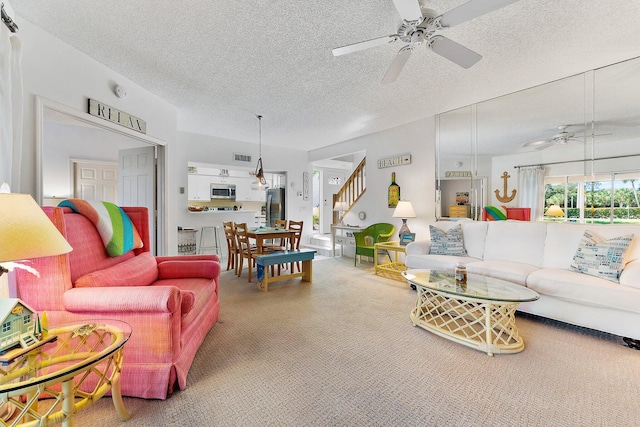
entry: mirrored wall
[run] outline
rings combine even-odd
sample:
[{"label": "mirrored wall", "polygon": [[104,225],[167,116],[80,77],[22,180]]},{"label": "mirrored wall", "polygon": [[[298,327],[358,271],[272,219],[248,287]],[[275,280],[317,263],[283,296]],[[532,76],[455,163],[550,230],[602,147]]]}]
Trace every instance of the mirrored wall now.
[{"label": "mirrored wall", "polygon": [[[530,207],[532,220],[542,220],[549,202],[547,191],[550,182],[564,182],[565,194],[556,201],[565,211],[565,218],[585,219],[588,208],[594,211],[599,205],[589,202],[586,192],[597,188],[600,194],[611,198],[611,208],[634,208],[633,194],[623,197],[614,194],[619,185],[612,181],[626,181],[626,186],[632,186],[636,195],[640,180],[631,182],[640,168],[640,57],[441,114],[437,117],[436,218],[457,218],[464,216],[478,220],[482,218],[482,208],[486,206]],[[573,181],[579,182],[579,195],[575,197],[565,188]]]}]

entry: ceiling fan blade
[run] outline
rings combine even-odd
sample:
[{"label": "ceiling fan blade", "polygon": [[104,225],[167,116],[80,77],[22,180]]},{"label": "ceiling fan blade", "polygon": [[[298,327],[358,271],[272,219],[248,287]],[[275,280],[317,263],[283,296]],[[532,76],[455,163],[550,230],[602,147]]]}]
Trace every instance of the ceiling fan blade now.
[{"label": "ceiling fan blade", "polygon": [[382,81],[383,84],[390,83],[396,80],[397,77],[400,73],[405,64],[411,55],[412,49],[410,45],[407,45],[400,50],[396,56],[394,60],[387,71]]},{"label": "ceiling fan blade", "polygon": [[548,141],[544,144],[539,145],[534,148],[537,151],[545,149],[554,145],[554,141]]},{"label": "ceiling fan blade", "polygon": [[334,56],[339,56],[375,47],[395,42],[399,38],[395,35],[390,35],[353,44],[348,45],[341,47],[333,49],[332,52]]},{"label": "ceiling fan blade", "polygon": [[443,36],[436,36],[429,39],[428,47],[436,53],[466,69],[467,69],[476,64],[482,57],[482,56],[471,50]]},{"label": "ceiling fan blade", "polygon": [[440,24],[444,27],[451,27],[470,20],[482,15],[504,7],[519,0],[471,0],[441,15]]},{"label": "ceiling fan blade", "polygon": [[420,6],[418,0],[393,0],[396,8],[401,18],[406,21],[414,21],[422,19],[422,14]]},{"label": "ceiling fan blade", "polygon": [[521,146],[524,148],[529,147],[533,147],[546,146],[554,142],[552,141],[554,140],[537,140],[539,141],[534,141],[525,143]]}]

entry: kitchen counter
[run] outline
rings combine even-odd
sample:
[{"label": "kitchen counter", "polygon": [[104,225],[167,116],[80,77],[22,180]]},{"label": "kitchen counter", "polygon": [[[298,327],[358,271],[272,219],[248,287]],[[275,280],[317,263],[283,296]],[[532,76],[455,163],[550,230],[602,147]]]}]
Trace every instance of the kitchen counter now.
[{"label": "kitchen counter", "polygon": [[209,209],[211,210],[201,211],[192,211],[188,210],[189,213],[194,214],[246,214],[250,214],[259,215],[259,211],[245,210],[213,210]]}]

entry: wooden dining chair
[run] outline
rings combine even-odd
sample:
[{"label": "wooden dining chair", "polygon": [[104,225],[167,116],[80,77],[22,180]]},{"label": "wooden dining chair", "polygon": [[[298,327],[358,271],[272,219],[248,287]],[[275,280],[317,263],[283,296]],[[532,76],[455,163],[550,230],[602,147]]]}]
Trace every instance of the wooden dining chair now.
[{"label": "wooden dining chair", "polygon": [[258,253],[258,250],[255,245],[252,245],[248,236],[246,223],[236,223],[234,228],[239,252],[239,265],[237,275],[241,276],[244,264],[244,259],[247,259],[248,269],[248,281],[251,282],[252,276],[252,269],[255,264],[255,258]]},{"label": "wooden dining chair", "polygon": [[228,222],[223,222],[223,227],[227,244],[228,252],[227,271],[233,268],[236,274],[238,274],[239,254],[239,249],[237,243],[237,239],[235,233],[235,226],[233,220]]},{"label": "wooden dining chair", "polygon": [[[289,244],[288,239],[284,238],[280,238],[278,239],[274,239],[270,242],[264,245],[263,246],[263,250],[268,252],[279,251],[289,249]],[[281,229],[287,229],[288,221],[285,219],[275,219],[274,222],[274,228]]]},{"label": "wooden dining chair", "polygon": [[[291,250],[299,250],[303,227],[303,221],[299,221],[289,220],[288,230],[293,231],[293,236],[290,245]],[[301,271],[301,262],[294,263],[300,273]],[[293,262],[291,266],[291,271],[294,272]]]}]

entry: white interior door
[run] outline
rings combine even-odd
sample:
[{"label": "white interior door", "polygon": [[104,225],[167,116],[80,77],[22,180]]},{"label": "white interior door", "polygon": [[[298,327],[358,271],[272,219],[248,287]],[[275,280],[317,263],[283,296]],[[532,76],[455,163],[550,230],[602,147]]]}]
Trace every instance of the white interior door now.
[{"label": "white interior door", "polygon": [[74,179],[74,198],[97,201],[105,201],[117,203],[118,195],[118,185],[117,176],[118,164],[109,162],[92,162],[74,161],[73,164],[74,169],[73,173]]},{"label": "white interior door", "polygon": [[155,146],[137,148],[120,150],[118,152],[118,164],[119,168],[118,179],[118,204],[122,206],[141,206],[149,208],[150,240],[152,254],[156,253],[155,247],[156,225],[155,217],[156,207],[155,199],[156,189],[156,167]]},{"label": "white interior door", "polygon": [[331,226],[333,219],[333,195],[337,193],[344,183],[347,176],[348,176],[346,172],[342,170],[324,169],[321,172],[321,192],[323,199],[320,217],[320,225],[323,234],[329,234],[331,231]]}]

